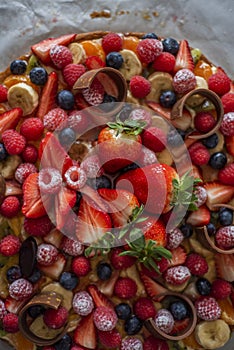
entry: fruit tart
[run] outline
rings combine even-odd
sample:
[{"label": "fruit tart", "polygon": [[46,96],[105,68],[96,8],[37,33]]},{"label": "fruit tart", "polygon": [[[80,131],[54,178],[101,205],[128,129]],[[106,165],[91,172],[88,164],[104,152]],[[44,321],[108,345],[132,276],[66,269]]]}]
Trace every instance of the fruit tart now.
[{"label": "fruit tart", "polygon": [[14,60],[0,76],[0,276],[0,336],[17,350],[71,350],[104,349],[137,350],[171,349],[186,350],[219,349],[230,340],[234,323],[234,101],[234,84],[222,67],[214,65],[196,48],[192,48],[186,39],[162,38],[153,33],[129,33],[93,32],[82,34],[69,34],[56,38],[49,38],[32,46],[31,52]]}]

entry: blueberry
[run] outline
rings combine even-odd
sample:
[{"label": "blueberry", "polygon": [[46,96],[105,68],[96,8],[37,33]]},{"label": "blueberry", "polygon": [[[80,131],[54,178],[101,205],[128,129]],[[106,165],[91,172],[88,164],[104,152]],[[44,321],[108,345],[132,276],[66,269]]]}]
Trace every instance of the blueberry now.
[{"label": "blueberry", "polygon": [[71,128],[67,127],[60,131],[60,132],[58,136],[59,140],[61,144],[61,145],[65,146],[69,146],[74,143],[76,139],[76,135],[75,131]]},{"label": "blueberry", "polygon": [[206,226],[208,234],[211,236],[213,236],[215,234],[216,230],[216,228],[214,224],[212,223],[208,223]]},{"label": "blueberry", "polygon": [[28,281],[32,282],[30,283],[34,283],[38,282],[42,275],[41,271],[36,267],[33,272],[31,276],[29,278],[28,276]]},{"label": "blueberry", "polygon": [[186,224],[182,224],[180,227],[181,232],[182,232],[184,237],[187,238],[191,237],[193,233],[193,228],[191,224],[187,223]]},{"label": "blueberry", "polygon": [[217,152],[213,154],[212,154],[209,161],[209,165],[214,169],[221,169],[225,166],[227,162],[227,158],[225,154],[226,153],[221,152]]},{"label": "blueberry", "polygon": [[0,143],[0,161],[2,161],[6,159],[8,155],[7,151],[6,150],[4,144]]},{"label": "blueberry", "polygon": [[115,104],[117,101],[117,99],[113,96],[106,94],[104,96],[103,102],[104,103],[99,106],[99,108],[100,106],[102,110],[107,112],[112,110],[114,108]]},{"label": "blueberry", "polygon": [[65,110],[72,110],[74,107],[75,102],[74,95],[68,90],[61,90],[57,95],[57,100],[59,107],[60,107]]},{"label": "blueberry", "polygon": [[6,275],[8,282],[11,283],[18,279],[22,277],[22,275],[20,267],[17,265],[15,266],[13,266],[8,269]]},{"label": "blueberry", "polygon": [[155,33],[151,32],[153,33],[148,33],[142,36],[142,39],[158,39],[158,37]]},{"label": "blueberry", "polygon": [[10,69],[11,73],[16,75],[20,75],[24,73],[25,73],[27,66],[27,65],[26,61],[22,60],[15,60],[13,61],[12,61],[10,65]]},{"label": "blueberry", "polygon": [[199,278],[195,283],[198,293],[203,296],[209,295],[211,290],[211,283],[205,278]]},{"label": "blueberry", "polygon": [[172,302],[169,306],[169,309],[173,316],[175,320],[182,320],[187,317],[188,317],[189,313],[189,311],[187,305],[187,304],[182,301],[174,301],[176,302]]},{"label": "blueberry", "polygon": [[28,312],[29,316],[35,319],[36,318],[44,313],[45,309],[44,307],[40,305],[35,305],[37,306],[30,306],[32,307],[28,308]]},{"label": "blueberry", "polygon": [[94,179],[93,180],[94,188],[96,189],[103,188],[107,188],[111,189],[112,188],[112,184],[110,179],[107,176],[103,175]]},{"label": "blueberry", "polygon": [[112,269],[110,265],[111,264],[109,264],[105,262],[100,262],[97,266],[97,274],[100,280],[106,280],[110,279],[110,278],[112,274]]},{"label": "blueberry", "polygon": [[124,104],[124,105],[118,116],[121,121],[123,122],[127,119],[129,118],[130,114],[132,111],[132,105],[128,103],[126,104]]},{"label": "blueberry", "polygon": [[124,61],[122,55],[118,52],[110,52],[106,57],[106,63],[107,67],[116,68],[114,69],[119,69],[122,65]]},{"label": "blueberry", "polygon": [[182,145],[184,142],[182,135],[175,129],[173,129],[169,131],[167,137],[167,141],[168,145],[175,147]]},{"label": "blueberry", "polygon": [[131,170],[134,170],[140,167],[139,166],[138,164],[133,162],[133,163],[130,164],[121,169],[121,173],[125,173]]},{"label": "blueberry", "polygon": [[220,225],[225,226],[227,226],[232,225],[233,219],[233,211],[231,209],[227,208],[223,207],[225,208],[220,208],[219,213],[219,219]]},{"label": "blueberry", "polygon": [[143,325],[143,323],[137,316],[133,315],[132,316],[128,318],[125,322],[124,328],[126,333],[129,335],[133,335],[138,333],[141,329]]},{"label": "blueberry", "polygon": [[68,290],[72,290],[78,286],[79,280],[77,276],[73,273],[67,272],[63,272],[60,277],[59,282],[62,286],[63,287]]},{"label": "blueberry", "polygon": [[202,140],[202,143],[209,149],[215,148],[217,145],[219,141],[218,135],[216,134],[217,133],[213,134],[210,136]]},{"label": "blueberry", "polygon": [[176,100],[176,96],[175,92],[170,90],[167,90],[162,92],[159,98],[159,101],[162,106],[166,108],[170,108],[171,107],[175,104]]},{"label": "blueberry", "polygon": [[80,204],[81,198],[82,200],[82,196],[81,192],[77,191],[76,194],[76,201],[75,206],[79,206]]},{"label": "blueberry", "polygon": [[72,345],[72,341],[71,337],[67,334],[65,334],[60,340],[53,345],[55,349],[56,350],[70,350],[70,349]]},{"label": "blueberry", "polygon": [[43,85],[47,82],[48,76],[47,71],[42,67],[35,67],[30,71],[29,75],[31,82],[37,85]]},{"label": "blueberry", "polygon": [[163,47],[163,51],[168,52],[174,55],[176,55],[179,49],[179,43],[175,39],[168,37],[170,38],[166,38],[162,41]]},{"label": "blueberry", "polygon": [[123,320],[127,320],[131,315],[131,306],[130,308],[129,304],[125,303],[121,303],[115,306],[115,311],[119,319]]}]

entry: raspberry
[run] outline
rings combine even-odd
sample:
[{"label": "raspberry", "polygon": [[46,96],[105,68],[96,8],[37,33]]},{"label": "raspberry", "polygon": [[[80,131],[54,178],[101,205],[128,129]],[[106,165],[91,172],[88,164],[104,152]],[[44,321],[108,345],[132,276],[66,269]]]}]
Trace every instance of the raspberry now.
[{"label": "raspberry", "polygon": [[52,230],[53,226],[48,216],[42,216],[44,217],[37,218],[31,219],[33,218],[25,218],[24,223],[24,228],[27,234],[37,237],[43,237],[45,236]]},{"label": "raspberry", "polygon": [[68,124],[70,128],[74,129],[74,131],[78,132],[81,134],[85,131],[86,131],[88,124],[89,124],[88,115],[83,112],[78,110],[71,111],[68,117]]},{"label": "raspberry", "polygon": [[20,203],[18,198],[14,196],[10,196],[6,197],[0,207],[0,212],[4,217],[11,218],[15,216],[19,213],[20,209]]},{"label": "raspberry", "polygon": [[7,313],[7,311],[4,303],[0,298],[0,322]]},{"label": "raspberry", "polygon": [[94,323],[98,330],[105,331],[110,331],[114,329],[117,323],[118,318],[114,310],[110,308],[104,306],[100,306],[95,309],[93,317]]},{"label": "raspberry", "polygon": [[169,72],[173,71],[175,64],[175,56],[168,52],[162,52],[155,60],[152,65],[153,67],[156,71]]},{"label": "raspberry", "polygon": [[224,168],[219,171],[218,176],[218,180],[222,183],[227,185],[231,185],[234,186],[234,163],[227,164]]},{"label": "raspberry", "polygon": [[18,253],[20,249],[21,243],[18,237],[15,236],[10,234],[6,236],[0,240],[0,253],[5,256],[12,256]]},{"label": "raspberry", "polygon": [[180,285],[188,281],[188,280],[191,276],[191,274],[189,270],[186,266],[179,265],[179,266],[172,267],[166,270],[164,277],[167,283],[174,285]]},{"label": "raspberry", "polygon": [[0,103],[7,101],[8,90],[5,86],[1,84],[0,87]]},{"label": "raspberry", "polygon": [[66,66],[63,70],[63,77],[68,86],[72,88],[73,86],[76,82],[86,71],[86,69],[84,65],[82,64],[74,64],[73,63],[66,65]]},{"label": "raspberry", "polygon": [[122,38],[116,33],[109,33],[103,37],[102,41],[102,45],[103,49],[105,52],[107,54],[114,51],[115,52],[120,51],[122,48]]},{"label": "raspberry", "polygon": [[216,279],[218,280],[213,281],[211,288],[211,296],[215,298],[216,299],[224,299],[228,297],[231,293],[231,285],[228,281],[220,279]]},{"label": "raspberry", "polygon": [[206,148],[201,142],[195,142],[194,144],[190,146],[188,150],[191,158],[192,163],[195,165],[199,165],[200,166],[208,164],[210,157],[209,151]]},{"label": "raspberry", "polygon": [[104,346],[111,349],[117,348],[120,346],[121,342],[121,336],[119,332],[115,329],[111,330],[113,331],[99,331],[98,333],[99,339],[103,346]]},{"label": "raspberry", "polygon": [[18,279],[11,284],[10,283],[9,289],[9,293],[12,298],[16,300],[23,300],[30,297],[33,293],[33,287],[31,283],[25,279],[23,278],[19,278],[21,279]]},{"label": "raspberry", "polygon": [[142,135],[141,133],[142,140],[142,144],[146,147],[154,152],[160,152],[164,150],[166,145],[166,141],[167,139],[166,135],[161,129],[154,126],[153,126],[143,131]]},{"label": "raspberry", "polygon": [[135,296],[137,291],[137,287],[136,282],[132,279],[128,277],[120,277],[116,282],[114,288],[114,293],[117,297],[125,299],[129,299]]},{"label": "raspberry", "polygon": [[71,256],[78,256],[82,254],[84,250],[84,245],[83,247],[82,243],[77,240],[74,240],[69,238],[65,236],[64,236],[61,243],[61,247],[60,248],[67,254]]},{"label": "raspberry", "polygon": [[216,123],[215,119],[211,113],[207,112],[200,112],[198,113],[197,113],[194,119],[194,123],[195,127],[199,132],[204,133],[209,132],[213,128]]},{"label": "raspberry", "polygon": [[229,77],[224,73],[220,72],[217,72],[209,77],[208,81],[208,85],[209,89],[222,96],[223,95],[230,91],[230,85],[231,81]]},{"label": "raspberry", "polygon": [[147,64],[154,61],[158,55],[159,56],[162,53],[163,49],[163,45],[161,41],[156,39],[145,39],[141,41],[140,41],[138,45],[137,46],[137,53],[141,61],[142,62]]},{"label": "raspberry", "polygon": [[16,131],[12,129],[11,129],[4,131],[2,134],[2,139],[5,147],[7,151],[10,155],[17,155],[21,153],[24,149],[26,145],[26,141],[25,138]]},{"label": "raspberry", "polygon": [[40,139],[43,133],[44,129],[43,122],[42,123],[41,119],[37,118],[33,117],[35,118],[29,118],[25,120],[22,124],[20,128],[20,133],[25,137],[27,141],[35,141]]},{"label": "raspberry", "polygon": [[24,149],[22,153],[22,157],[24,161],[24,162],[29,163],[35,163],[37,161],[38,157],[38,153],[37,148],[33,145],[27,145]]},{"label": "raspberry", "polygon": [[53,264],[56,260],[58,255],[58,251],[56,247],[51,244],[47,244],[43,243],[38,246],[37,255],[37,262],[43,266],[48,266]]},{"label": "raspberry", "polygon": [[180,229],[178,228],[173,228],[175,229],[171,229],[167,234],[167,241],[166,248],[169,249],[174,249],[178,247],[182,242],[184,240],[184,236]]},{"label": "raspberry", "polygon": [[234,112],[231,112],[224,114],[221,124],[220,129],[221,133],[226,136],[234,136]]},{"label": "raspberry", "polygon": [[197,312],[197,316],[204,320],[208,321],[215,320],[219,318],[221,314],[221,310],[216,300],[212,297],[201,297],[195,301],[195,307]]},{"label": "raspberry", "polygon": [[56,329],[63,327],[67,321],[68,317],[68,310],[64,307],[59,307],[58,309],[54,309],[50,308],[46,310],[44,314],[43,319],[45,323],[49,328]]},{"label": "raspberry", "polygon": [[172,331],[174,324],[174,320],[172,314],[166,309],[159,309],[154,319],[156,325],[159,329],[167,334],[168,334]]},{"label": "raspberry", "polygon": [[84,316],[86,316],[91,313],[94,307],[94,306],[92,298],[88,292],[84,291],[80,291],[75,294],[73,298],[73,308],[75,312],[79,315]]},{"label": "raspberry", "polygon": [[4,316],[2,321],[3,327],[3,329],[7,332],[11,333],[15,333],[19,331],[18,318],[19,317],[15,314],[13,313],[9,313]]},{"label": "raspberry", "polygon": [[175,75],[173,79],[173,86],[176,92],[180,94],[184,94],[196,88],[196,78],[193,72],[188,69],[180,69]]},{"label": "raspberry", "polygon": [[199,207],[206,203],[207,197],[207,192],[205,188],[201,186],[196,186],[195,191],[194,189],[194,194],[196,197],[195,204],[198,208]]},{"label": "raspberry", "polygon": [[100,160],[98,156],[96,155],[91,155],[84,159],[81,164],[81,168],[85,171],[87,177],[90,178],[96,178],[102,175],[103,175],[103,170],[101,167]]},{"label": "raspberry", "polygon": [[114,269],[119,270],[127,269],[128,268],[134,264],[136,260],[136,258],[129,256],[120,256],[119,254],[123,252],[124,250],[120,248],[116,248],[111,251],[110,260],[111,263],[114,268]]},{"label": "raspberry", "polygon": [[35,173],[38,171],[34,164],[28,163],[21,163],[17,168],[15,172],[15,178],[20,184],[24,184],[23,183],[30,174]]},{"label": "raspberry", "polygon": [[135,315],[139,317],[140,319],[145,320],[152,317],[152,318],[155,317],[156,313],[156,310],[153,302],[151,299],[144,297],[140,298],[135,302],[135,303],[133,307]]},{"label": "raspberry", "polygon": [[154,349],[163,350],[169,350],[169,347],[166,341],[161,339],[155,338],[155,337],[151,335],[152,336],[147,337],[144,342],[143,346],[143,350],[156,350]]},{"label": "raspberry", "polygon": [[45,115],[43,120],[44,126],[48,131],[51,131],[60,130],[67,126],[67,121],[68,117],[66,112],[63,109],[59,108],[55,108],[51,110]]},{"label": "raspberry", "polygon": [[224,113],[234,112],[234,93],[230,93],[232,92],[228,93],[227,93],[222,96],[221,99],[223,105],[224,111]]},{"label": "raspberry", "polygon": [[68,169],[65,173],[64,176],[66,183],[68,187],[74,190],[78,190],[82,188],[85,184],[87,179],[85,171],[79,166],[75,165],[74,165]]},{"label": "raspberry", "polygon": [[45,168],[40,170],[38,179],[39,187],[41,192],[47,194],[54,194],[59,192],[61,188],[62,184],[62,177],[60,173],[57,169],[53,168]]},{"label": "raspberry", "polygon": [[86,58],[85,63],[86,66],[88,70],[96,69],[105,67],[105,62],[98,56],[90,56]]},{"label": "raspberry", "polygon": [[84,97],[84,98],[90,105],[95,106],[96,106],[102,103],[103,101],[104,95],[105,93],[104,88],[97,78],[95,78],[91,84],[89,88],[82,89],[82,93]]},{"label": "raspberry", "polygon": [[143,345],[141,340],[137,338],[131,337],[127,337],[122,340],[121,347],[120,349],[123,350],[143,350]]},{"label": "raspberry", "polygon": [[79,257],[75,257],[72,262],[72,266],[71,267],[73,272],[79,277],[86,276],[89,272],[91,269],[90,260],[87,258],[83,256],[77,256]]},{"label": "raspberry", "polygon": [[191,274],[192,274],[196,276],[201,276],[205,274],[208,270],[208,265],[206,259],[200,255],[196,253],[192,253],[186,257],[185,266],[190,270]]},{"label": "raspberry", "polygon": [[226,226],[218,229],[215,236],[216,243],[218,246],[219,247],[223,249],[232,249],[234,246],[234,226]]},{"label": "raspberry", "polygon": [[65,67],[67,65],[73,62],[73,57],[71,52],[66,46],[60,45],[54,45],[50,50],[50,57],[53,63],[57,68],[61,69]]},{"label": "raspberry", "polygon": [[143,98],[147,96],[150,93],[151,89],[151,85],[149,81],[145,78],[141,76],[135,76],[131,78],[129,86],[131,92],[134,97],[139,98]]}]

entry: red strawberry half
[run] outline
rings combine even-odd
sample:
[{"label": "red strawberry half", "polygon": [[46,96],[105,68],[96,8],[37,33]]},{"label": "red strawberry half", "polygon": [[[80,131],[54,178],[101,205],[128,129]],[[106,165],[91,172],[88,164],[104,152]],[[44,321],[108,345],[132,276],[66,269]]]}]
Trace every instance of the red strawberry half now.
[{"label": "red strawberry half", "polygon": [[88,291],[92,297],[95,305],[97,307],[103,306],[109,308],[113,309],[113,305],[107,297],[94,285],[89,285],[88,287]]},{"label": "red strawberry half", "polygon": [[14,129],[17,125],[19,121],[23,114],[23,112],[21,108],[14,108],[10,110],[5,112],[6,113],[1,114],[0,125],[0,140],[4,131],[5,131],[8,129]]},{"label": "red strawberry half", "polygon": [[178,51],[174,68],[174,72],[176,72],[180,70],[181,69],[188,69],[192,71],[193,71],[194,67],[194,64],[190,49],[189,45],[187,40],[182,40],[180,43],[179,51]]},{"label": "red strawberry half", "polygon": [[220,203],[224,204],[230,201],[232,198],[234,194],[234,187],[232,186],[225,185],[217,182],[211,182],[209,183],[205,183],[204,186],[205,190],[206,188],[207,195],[207,199],[206,204],[210,210],[214,210],[215,209],[214,205],[216,204],[220,204]]},{"label": "red strawberry half", "polygon": [[227,281],[232,282],[234,281],[234,255],[232,254],[220,254],[216,253],[214,257],[215,259],[216,270],[218,277]]},{"label": "red strawberry half", "polygon": [[141,273],[141,275],[140,273],[141,279],[145,287],[146,291],[149,296],[155,300],[159,301],[163,299],[163,296],[156,297],[160,294],[169,291],[160,284],[153,280],[149,277]]},{"label": "red strawberry half", "polygon": [[80,322],[74,332],[74,338],[73,338],[75,343],[89,349],[96,349],[97,342],[97,338],[96,331],[93,320],[93,313],[92,313],[87,316],[82,318]]},{"label": "red strawberry half", "polygon": [[43,119],[44,115],[45,115],[55,106],[56,98],[58,87],[58,76],[56,72],[51,72],[48,77],[48,79],[44,87],[43,86],[42,94],[40,98],[40,103],[39,105],[37,114],[38,118]]}]

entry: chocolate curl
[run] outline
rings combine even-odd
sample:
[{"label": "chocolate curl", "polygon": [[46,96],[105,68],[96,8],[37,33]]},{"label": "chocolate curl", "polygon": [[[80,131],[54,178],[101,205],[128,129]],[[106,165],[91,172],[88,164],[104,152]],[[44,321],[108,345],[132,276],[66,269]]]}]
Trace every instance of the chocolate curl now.
[{"label": "chocolate curl", "polygon": [[4,177],[0,174],[0,204],[2,203],[5,197],[6,185]]}]

